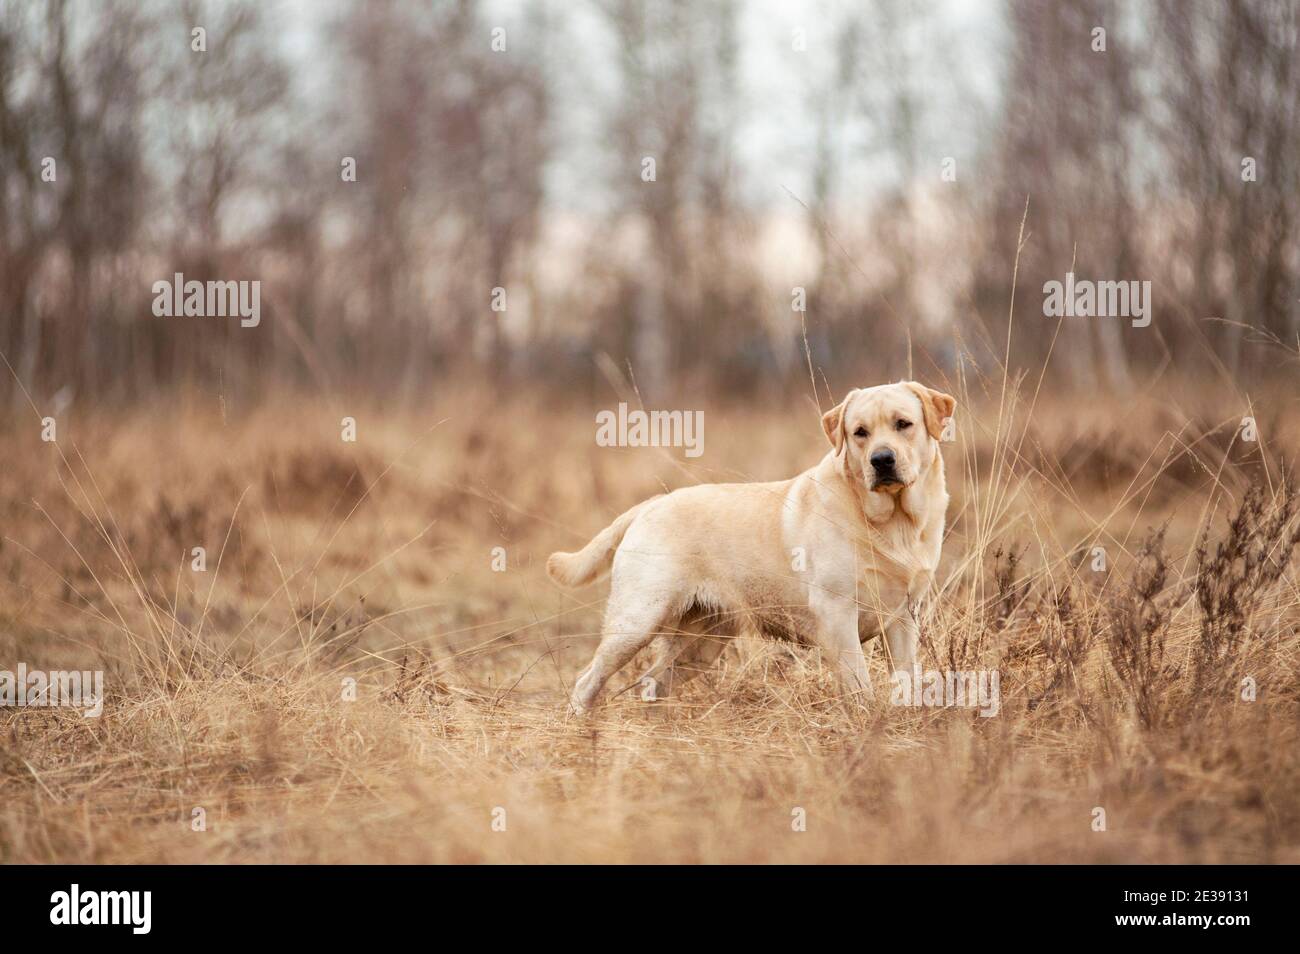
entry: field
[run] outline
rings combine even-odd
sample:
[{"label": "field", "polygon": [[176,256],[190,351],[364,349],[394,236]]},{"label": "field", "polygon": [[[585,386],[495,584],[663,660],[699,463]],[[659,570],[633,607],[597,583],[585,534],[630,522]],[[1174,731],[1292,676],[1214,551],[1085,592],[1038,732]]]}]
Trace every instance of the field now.
[{"label": "field", "polygon": [[[800,648],[743,637],[677,699],[645,703],[622,672],[592,717],[568,718],[562,700],[595,643],[605,589],[559,592],[541,570],[548,552],[577,547],[626,507],[655,492],[693,482],[787,477],[814,464],[825,446],[808,394],[706,407],[705,455],[688,461],[679,450],[597,448],[593,408],[567,401],[499,400],[467,388],[426,408],[394,410],[284,394],[240,415],[196,394],[125,412],[73,408],[58,416],[57,443],[41,441],[39,415],[15,410],[4,421],[5,466],[0,473],[0,669],[103,669],[106,700],[99,719],[68,708],[0,708],[0,862],[1300,862],[1300,585],[1293,560],[1300,504],[1284,478],[1299,441],[1293,393],[1248,401],[1228,388],[1048,401],[1032,381],[959,386],[958,438],[944,449],[952,501],[943,564],[921,635],[925,668],[999,671],[1001,712],[892,706],[881,646],[869,643],[875,699],[846,709],[817,656]],[[356,442],[341,440],[342,417],[356,418]],[[1259,440],[1243,440],[1241,419],[1255,417]]]}]

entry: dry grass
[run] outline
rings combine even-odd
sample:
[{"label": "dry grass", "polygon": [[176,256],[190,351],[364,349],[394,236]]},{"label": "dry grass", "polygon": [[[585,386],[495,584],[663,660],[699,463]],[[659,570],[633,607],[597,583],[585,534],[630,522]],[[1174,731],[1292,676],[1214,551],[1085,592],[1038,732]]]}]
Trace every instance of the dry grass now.
[{"label": "dry grass", "polygon": [[[108,701],[99,720],[65,709],[0,709],[0,862],[817,862],[1300,861],[1300,713],[1296,499],[1284,490],[1278,450],[1297,446],[1293,407],[1260,418],[1261,445],[1232,439],[1243,410],[1233,396],[1200,394],[1203,406],[1177,410],[1167,395],[1120,403],[1003,401],[999,393],[964,395],[960,441],[946,450],[953,499],[940,588],[922,631],[925,667],[1000,670],[1002,714],[890,706],[881,648],[870,649],[878,697],[871,708],[846,714],[817,658],[802,650],[743,638],[677,700],[649,704],[626,692],[583,721],[565,718],[560,700],[594,644],[604,590],[561,595],[540,570],[548,551],[581,543],[621,509],[668,484],[791,476],[823,453],[816,415],[806,399],[708,411],[703,464],[668,451],[597,449],[590,409],[511,403],[487,418],[471,396],[418,415],[282,401],[236,423],[193,405],[123,415],[71,413],[60,419],[59,447],[41,443],[29,416],[7,423],[0,558],[0,668],[105,668]],[[359,442],[341,443],[337,423],[345,412],[358,417]],[[190,547],[207,547],[207,572],[190,571]],[[1106,548],[1107,571],[1092,571],[1092,547]],[[1259,684],[1256,702],[1239,698],[1245,676]],[[191,831],[193,808],[206,810],[207,831]],[[793,808],[806,809],[807,831],[792,831]],[[507,571],[491,570],[495,546],[505,547]],[[357,701],[342,700],[343,679],[357,679]],[[1091,830],[1096,806],[1106,809],[1107,832]],[[492,830],[494,808],[505,808],[506,831]]]}]

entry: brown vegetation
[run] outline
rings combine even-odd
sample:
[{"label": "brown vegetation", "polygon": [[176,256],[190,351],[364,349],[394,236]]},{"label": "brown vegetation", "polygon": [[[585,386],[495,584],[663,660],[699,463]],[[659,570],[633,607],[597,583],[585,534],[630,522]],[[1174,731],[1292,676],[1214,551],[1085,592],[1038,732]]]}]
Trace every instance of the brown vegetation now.
[{"label": "brown vegetation", "polygon": [[[99,720],[65,709],[0,709],[0,861],[289,861],[1300,861],[1300,712],[1296,497],[1282,479],[1278,449],[1297,446],[1294,426],[1248,446],[1232,440],[1237,420],[1166,430],[1167,403],[1069,406],[1027,396],[998,413],[993,399],[963,393],[959,440],[945,450],[954,497],[943,565],[922,633],[924,667],[1001,671],[1002,712],[893,707],[879,648],[872,650],[873,705],[846,715],[818,658],[803,650],[744,637],[678,699],[651,703],[618,692],[587,721],[566,718],[562,698],[596,637],[603,591],[560,594],[540,570],[548,551],[580,541],[637,498],[694,480],[782,477],[812,463],[824,448],[812,405],[710,408],[705,457],[687,462],[675,451],[595,448],[589,408],[508,401],[487,417],[471,393],[423,412],[358,412],[358,443],[340,442],[337,413],[322,401],[276,401],[250,417],[223,423],[217,407],[75,415],[61,423],[59,446],[39,443],[27,418],[7,424],[0,658],[46,668],[104,668],[108,700]],[[1147,440],[1150,458],[1131,475],[1104,467],[1121,419],[1124,440]],[[207,572],[191,571],[191,547],[207,547]],[[190,830],[193,808],[206,809],[207,831]],[[792,831],[793,809],[806,809],[807,831]],[[491,570],[494,546],[505,548],[506,571]],[[357,701],[341,698],[346,677],[357,679]],[[1092,831],[1095,807],[1105,808],[1107,831]],[[506,832],[492,830],[495,808],[505,808]],[[1094,570],[1094,546],[1106,548],[1106,570]],[[1201,396],[1222,415],[1231,400]]]}]

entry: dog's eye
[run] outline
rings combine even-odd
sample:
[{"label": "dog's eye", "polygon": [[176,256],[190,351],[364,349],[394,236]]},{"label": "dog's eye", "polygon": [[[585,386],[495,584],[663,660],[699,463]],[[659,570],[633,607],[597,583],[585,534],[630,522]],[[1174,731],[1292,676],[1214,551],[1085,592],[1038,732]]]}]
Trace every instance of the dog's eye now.
[{"label": "dog's eye", "polygon": [[859,426],[854,432],[854,436],[860,438],[864,438],[870,435],[868,431],[864,426]]},{"label": "dog's eye", "polygon": [[896,424],[896,429],[900,431],[904,430],[912,426],[912,422],[905,420],[900,419]]}]

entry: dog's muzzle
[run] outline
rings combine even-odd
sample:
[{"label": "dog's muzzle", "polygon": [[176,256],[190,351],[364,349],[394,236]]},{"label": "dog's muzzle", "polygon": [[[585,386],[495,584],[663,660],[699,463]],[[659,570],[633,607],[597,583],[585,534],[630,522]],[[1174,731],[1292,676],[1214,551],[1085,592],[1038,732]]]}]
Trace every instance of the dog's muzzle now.
[{"label": "dog's muzzle", "polygon": [[903,482],[898,475],[896,469],[896,457],[893,451],[888,449],[881,449],[872,453],[869,458],[869,462],[872,468],[872,490],[883,486],[894,485],[902,486]]}]

